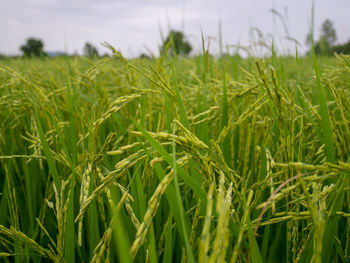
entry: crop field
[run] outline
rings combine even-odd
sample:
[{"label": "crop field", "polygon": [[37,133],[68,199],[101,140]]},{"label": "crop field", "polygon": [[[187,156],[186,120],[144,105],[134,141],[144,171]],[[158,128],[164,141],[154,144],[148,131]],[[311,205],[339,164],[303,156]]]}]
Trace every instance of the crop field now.
[{"label": "crop field", "polygon": [[65,58],[11,59],[0,61],[0,262],[261,262],[350,262],[350,57],[343,55],[332,57],[297,57],[241,58],[237,56],[212,57],[204,51],[204,55],[191,58],[161,56],[153,59],[126,60],[117,50],[112,57],[93,59],[78,57]]}]

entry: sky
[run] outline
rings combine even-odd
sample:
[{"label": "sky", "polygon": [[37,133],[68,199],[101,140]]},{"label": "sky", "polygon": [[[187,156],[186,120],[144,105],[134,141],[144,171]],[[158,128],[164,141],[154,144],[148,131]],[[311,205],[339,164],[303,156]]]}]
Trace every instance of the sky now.
[{"label": "sky", "polygon": [[[161,0],[129,0],[125,1],[115,0],[1,0],[0,15],[0,53],[11,55],[20,54],[20,47],[28,37],[34,37],[44,41],[44,51],[65,51],[71,54],[75,53],[82,54],[84,45],[88,41],[98,48],[101,54],[108,53],[108,49],[100,44],[106,42],[118,49],[127,57],[138,57],[141,53],[158,55],[160,46],[170,29],[183,31],[194,49],[193,54],[200,53],[201,47],[201,31],[206,44],[212,54],[219,53],[219,24],[221,24],[222,45],[225,51],[234,52],[237,45],[247,47],[257,40],[259,32],[269,44],[273,39],[280,52],[295,52],[295,42],[286,39],[287,35],[299,42],[298,49],[301,53],[306,50],[305,42],[306,36],[310,29],[311,21],[312,0]],[[350,0],[315,0],[315,14],[314,19],[316,40],[323,21],[328,18],[334,23],[338,38],[338,44],[350,39],[349,17],[350,5]],[[254,53],[265,52],[262,46],[248,49]],[[270,9],[276,10],[281,16],[273,14]],[[247,52],[242,48],[240,52]]]}]

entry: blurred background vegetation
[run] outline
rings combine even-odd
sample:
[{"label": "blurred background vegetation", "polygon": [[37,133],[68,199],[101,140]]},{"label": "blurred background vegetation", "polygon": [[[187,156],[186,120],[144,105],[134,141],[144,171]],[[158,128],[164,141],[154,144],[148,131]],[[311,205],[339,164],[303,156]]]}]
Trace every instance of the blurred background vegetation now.
[{"label": "blurred background vegetation", "polygon": [[[330,19],[326,19],[322,24],[320,31],[320,36],[318,40],[313,40],[313,33],[311,32],[306,36],[305,43],[309,48],[307,52],[303,55],[308,56],[311,54],[311,47],[313,46],[316,55],[323,56],[332,56],[335,54],[350,54],[350,39],[344,43],[337,43],[337,33],[334,24]],[[189,57],[193,48],[185,33],[181,31],[170,29],[166,38],[163,38],[162,43],[159,47],[160,54],[166,52],[171,56],[180,56]],[[52,57],[65,56],[72,57],[80,56],[76,53],[70,54],[61,51],[55,52],[49,52],[44,50],[44,42],[42,39],[35,37],[31,37],[27,39],[25,44],[21,45],[19,49],[22,53],[22,56],[7,56],[3,54],[0,54],[0,59],[24,57],[28,58],[37,57]],[[259,37],[254,44],[250,47],[231,45],[235,50],[233,55],[235,56],[239,55],[239,50],[243,50],[248,56],[254,56],[250,50],[259,46],[271,48],[271,43],[268,44],[261,31],[257,28],[251,28],[252,32],[256,32]],[[107,57],[111,55],[104,53],[103,55],[99,54],[97,47],[87,41],[84,46],[82,54],[86,57],[91,58]],[[149,50],[149,54],[141,53],[140,58],[148,59],[156,56]],[[224,47],[220,46],[220,52],[219,56],[229,55],[230,52],[223,53],[222,48]],[[275,15],[279,16],[284,24],[283,18],[276,10],[271,10]],[[299,42],[291,37],[287,37],[292,41],[295,41],[297,47]],[[286,27],[286,31],[288,34],[288,30]],[[226,50],[230,50],[228,46]],[[210,38],[208,42],[210,45]],[[219,40],[221,37],[219,34]]]}]

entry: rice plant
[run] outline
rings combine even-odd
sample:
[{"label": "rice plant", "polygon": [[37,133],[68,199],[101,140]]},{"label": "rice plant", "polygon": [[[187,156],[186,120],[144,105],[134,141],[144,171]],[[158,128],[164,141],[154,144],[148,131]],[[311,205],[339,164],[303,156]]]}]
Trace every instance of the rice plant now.
[{"label": "rice plant", "polygon": [[350,56],[330,58],[273,57],[262,59],[232,57],[212,58],[204,51],[202,57],[189,58],[160,56],[151,60],[128,60],[112,48],[114,57],[94,60],[84,58],[26,59],[1,61],[0,68],[0,256],[3,262],[350,262],[350,248]]}]

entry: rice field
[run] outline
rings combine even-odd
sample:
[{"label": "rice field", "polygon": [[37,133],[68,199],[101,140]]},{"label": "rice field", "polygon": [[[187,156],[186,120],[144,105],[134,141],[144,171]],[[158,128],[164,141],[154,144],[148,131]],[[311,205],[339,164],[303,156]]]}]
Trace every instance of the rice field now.
[{"label": "rice field", "polygon": [[350,262],[350,57],[341,55],[330,58],[291,57],[249,58],[243,59],[236,56],[213,58],[205,51],[203,56],[188,58],[163,56],[152,59],[127,60],[114,49],[114,57],[99,59],[76,58],[12,59],[0,61],[0,257],[2,262],[256,262]]}]

